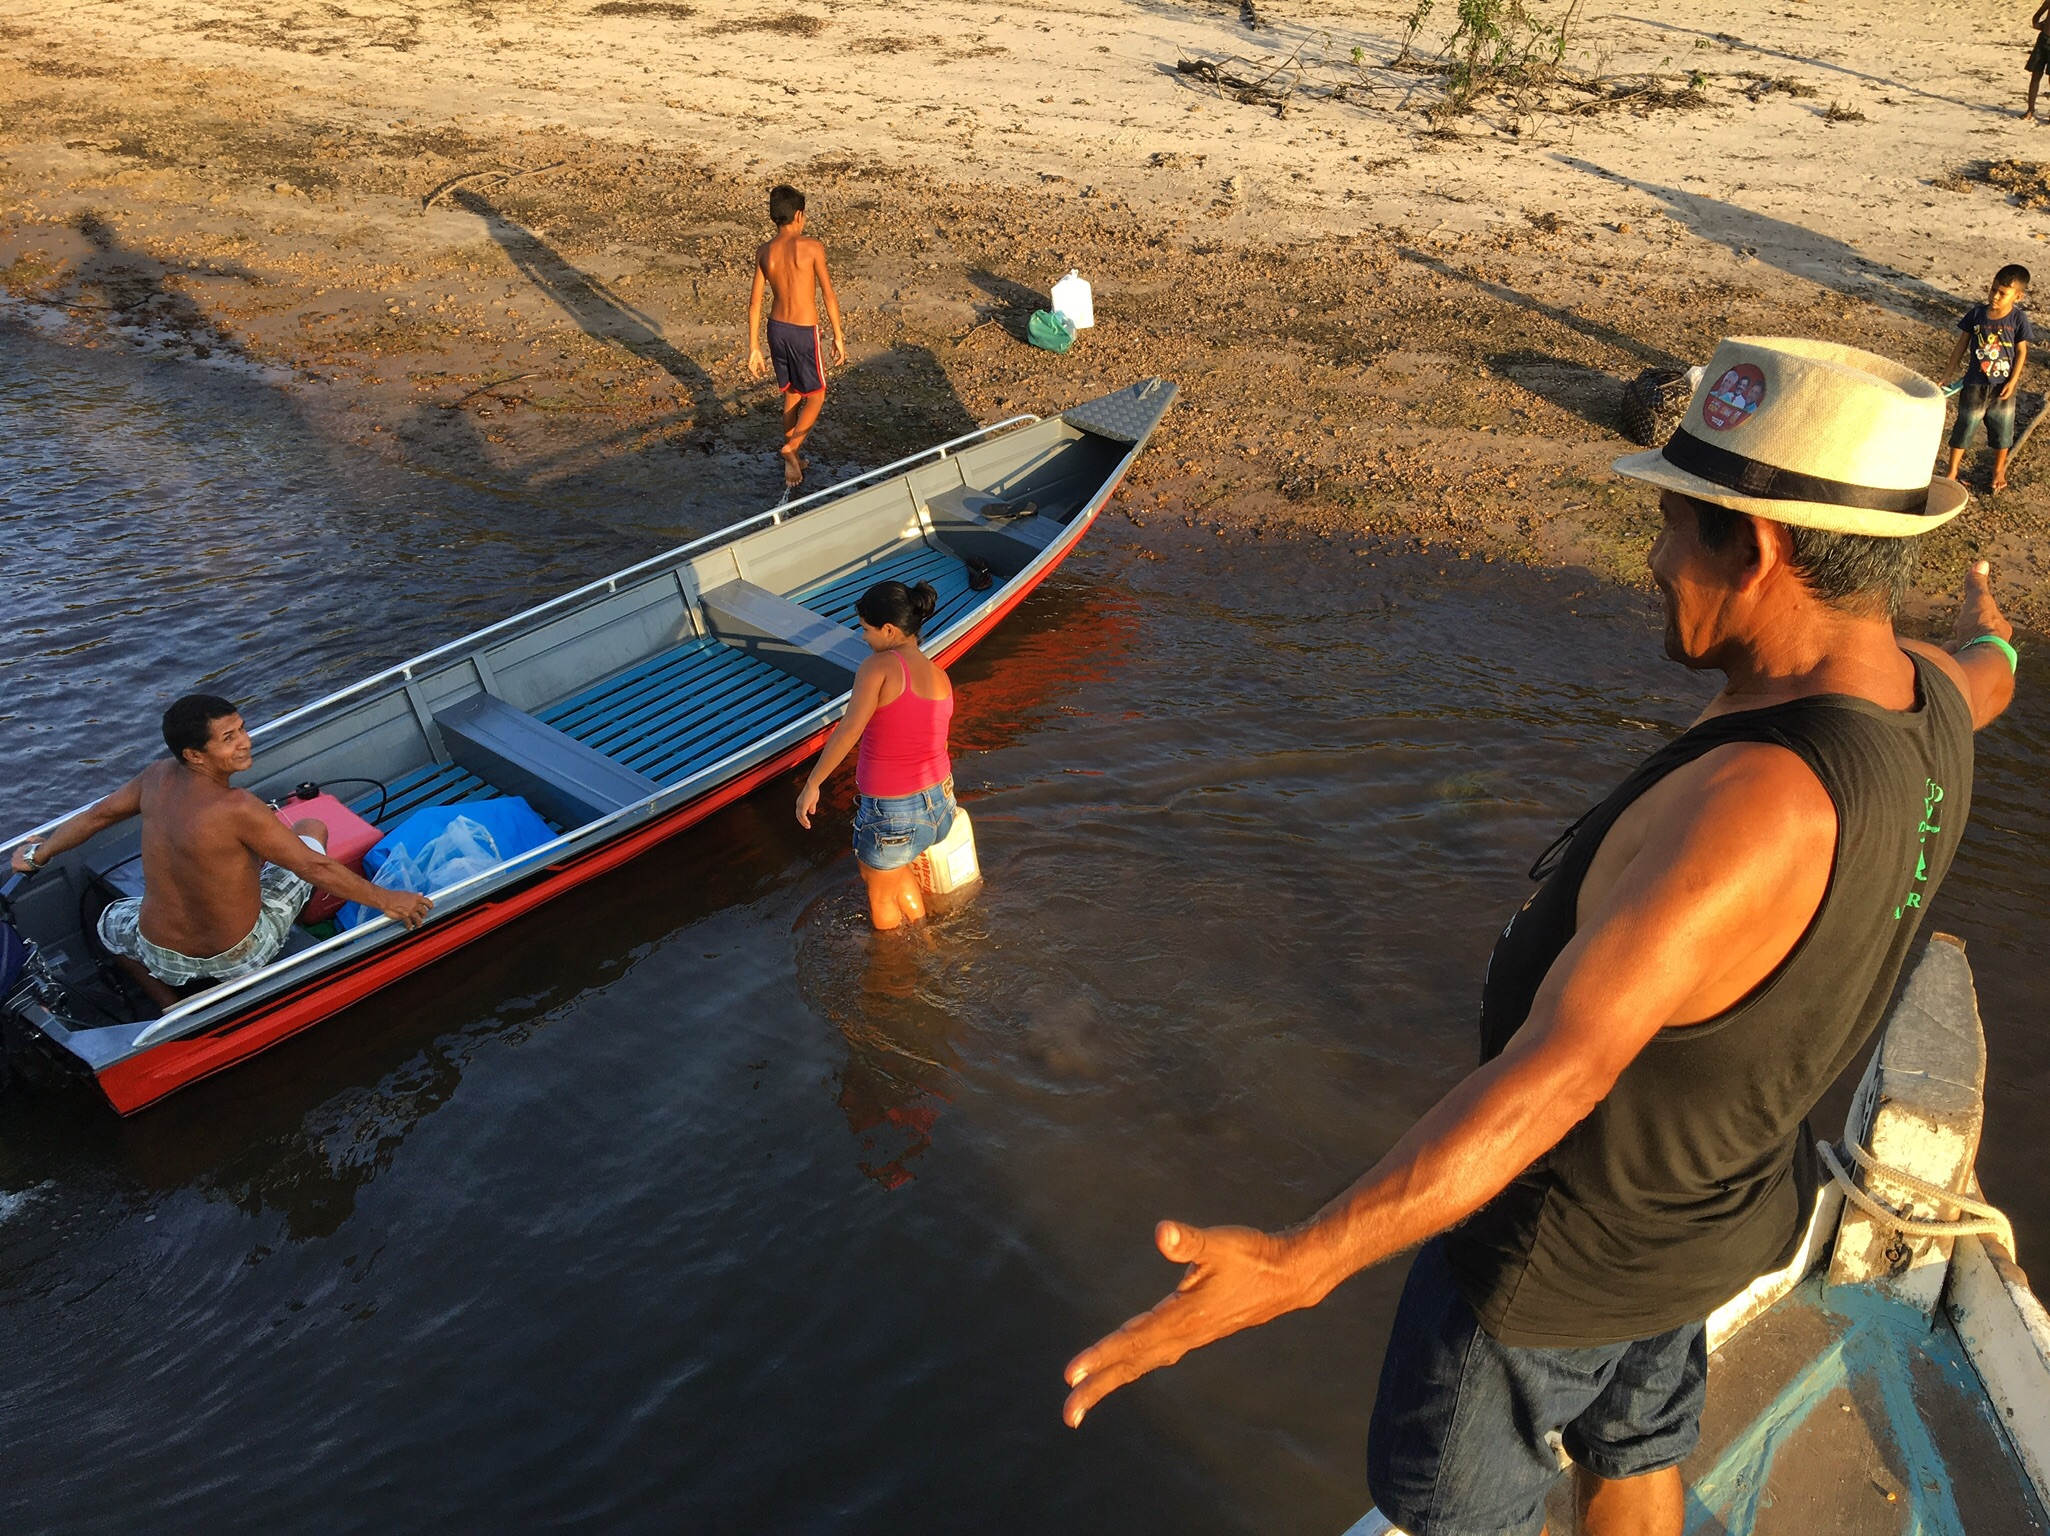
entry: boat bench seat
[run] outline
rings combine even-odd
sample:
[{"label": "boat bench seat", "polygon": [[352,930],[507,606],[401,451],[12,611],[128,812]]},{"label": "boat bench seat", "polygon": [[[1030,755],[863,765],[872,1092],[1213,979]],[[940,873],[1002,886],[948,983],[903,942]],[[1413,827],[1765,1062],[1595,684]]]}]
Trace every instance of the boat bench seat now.
[{"label": "boat bench seat", "polygon": [[1055,492],[1020,496],[1017,500],[1034,502],[1039,510],[1032,516],[1008,518],[985,517],[984,508],[1008,506],[1008,500],[979,489],[957,487],[928,498],[926,505],[936,539],[956,554],[982,559],[1003,579],[1013,576],[1065,531],[1067,517],[1073,510],[1073,499]]},{"label": "boat bench seat", "polygon": [[807,683],[830,698],[849,689],[854,674],[871,653],[856,635],[827,615],[742,579],[702,592],[700,602],[709,631],[724,644],[766,662]]},{"label": "boat bench seat", "polygon": [[857,603],[862,595],[877,582],[896,579],[909,587],[923,580],[933,585],[939,598],[938,608],[924,628],[927,638],[939,635],[989,594],[972,589],[969,567],[955,555],[918,539],[796,594],[797,600],[852,630],[858,627]]},{"label": "boat bench seat", "polygon": [[652,795],[661,787],[656,781],[494,696],[478,693],[434,715],[435,723],[454,762],[507,793],[522,796],[545,817],[567,829],[582,826]]}]

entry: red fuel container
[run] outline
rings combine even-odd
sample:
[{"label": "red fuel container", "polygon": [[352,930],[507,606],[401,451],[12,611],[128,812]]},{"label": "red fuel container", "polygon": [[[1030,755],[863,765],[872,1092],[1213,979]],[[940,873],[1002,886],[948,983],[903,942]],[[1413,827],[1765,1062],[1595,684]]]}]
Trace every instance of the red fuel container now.
[{"label": "red fuel container", "polygon": [[[328,854],[360,875],[364,856],[382,837],[381,833],[325,791],[309,799],[289,798],[277,809],[276,816],[288,828],[297,821],[310,818],[324,822],[328,829]],[[311,924],[332,916],[344,904],[341,898],[316,888],[301,912],[299,922]]]}]

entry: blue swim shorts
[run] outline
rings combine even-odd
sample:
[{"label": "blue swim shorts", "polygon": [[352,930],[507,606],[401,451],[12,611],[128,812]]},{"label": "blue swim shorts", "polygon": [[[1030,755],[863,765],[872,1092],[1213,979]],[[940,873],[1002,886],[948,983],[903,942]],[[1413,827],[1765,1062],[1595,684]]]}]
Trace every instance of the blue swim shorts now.
[{"label": "blue swim shorts", "polygon": [[854,849],[861,864],[878,872],[906,867],[949,834],[956,813],[952,778],[913,795],[882,798],[858,795],[854,820]]},{"label": "blue swim shorts", "polygon": [[780,392],[803,395],[823,394],[826,388],[826,374],[818,327],[797,325],[772,319],[767,322],[766,335],[769,355]]},{"label": "blue swim shorts", "polygon": [[1697,1444],[1707,1371],[1705,1323],[1692,1323],[1647,1340],[1572,1349],[1502,1345],[1483,1329],[1459,1290],[1439,1239],[1419,1250],[1404,1289],[1384,1362],[1369,1431],[1367,1480],[1379,1512],[1412,1536],[1538,1536],[1544,1526],[1546,1493],[1563,1472],[1547,1435],[1558,1432],[1572,1461],[1605,1479],[1624,1479],[1678,1465]]}]

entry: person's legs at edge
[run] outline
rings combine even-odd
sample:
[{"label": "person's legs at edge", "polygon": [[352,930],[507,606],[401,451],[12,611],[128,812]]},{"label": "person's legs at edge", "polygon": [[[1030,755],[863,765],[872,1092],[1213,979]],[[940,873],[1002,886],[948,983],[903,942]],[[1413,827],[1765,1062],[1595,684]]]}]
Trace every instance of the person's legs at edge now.
[{"label": "person's legs at edge", "polygon": [[2036,120],[2036,103],[2044,71],[2040,69],[2031,69],[2027,92],[2027,102],[2025,110],[2021,116],[2024,121]]},{"label": "person's legs at edge", "polygon": [[161,1010],[168,1010],[182,1000],[181,992],[155,977],[142,963],[126,955],[115,955],[114,959],[121,970],[139,985],[149,1000]]},{"label": "person's legs at edge", "polygon": [[1945,478],[1958,480],[1963,457],[1977,434],[1982,421],[1988,416],[1991,403],[1986,387],[1979,384],[1966,384],[1958,396],[1956,417],[1949,440],[1949,460]]},{"label": "person's legs at edge", "polygon": [[1996,492],[2007,489],[2007,464],[2015,439],[2016,415],[2016,400],[2012,395],[2004,399],[1996,398],[1989,403],[1986,414],[1986,424],[1988,440],[1994,450],[1994,464],[1991,489]]},{"label": "person's legs at edge", "polygon": [[904,924],[922,921],[927,915],[923,892],[918,881],[915,863],[899,868],[880,871],[859,863],[869,899],[872,924],[877,930],[892,930]]},{"label": "person's legs at edge", "polygon": [[779,452],[783,460],[786,485],[793,488],[802,483],[805,465],[799,454],[803,444],[819,418],[825,396],[823,389],[809,394],[787,393],[784,408],[784,445]]},{"label": "person's legs at edge", "polygon": [[1579,1529],[1584,1536],[1681,1536],[1684,1524],[1684,1488],[1679,1467],[1672,1467],[1626,1479],[1605,1479],[1576,1466],[1575,1473]]}]

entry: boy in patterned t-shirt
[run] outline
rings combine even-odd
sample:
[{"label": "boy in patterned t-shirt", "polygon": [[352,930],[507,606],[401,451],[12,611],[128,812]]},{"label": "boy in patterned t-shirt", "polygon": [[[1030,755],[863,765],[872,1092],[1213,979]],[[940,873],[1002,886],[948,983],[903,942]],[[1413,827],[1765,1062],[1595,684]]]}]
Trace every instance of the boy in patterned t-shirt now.
[{"label": "boy in patterned t-shirt", "polygon": [[1957,480],[1963,456],[1983,420],[1995,455],[1991,490],[1998,492],[2007,489],[2007,462],[2015,440],[2015,392],[2033,337],[2029,316],[2023,307],[2031,275],[2024,266],[2009,264],[1995,274],[1986,302],[1972,306],[1958,322],[1960,337],[1942,376],[1947,380],[1961,378],[1956,421],[1949,439],[1950,455],[1947,478]]}]

